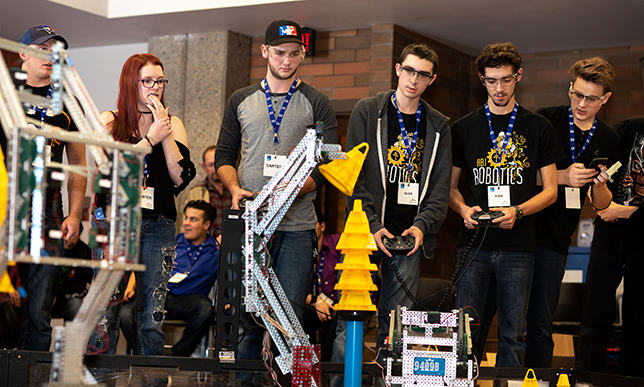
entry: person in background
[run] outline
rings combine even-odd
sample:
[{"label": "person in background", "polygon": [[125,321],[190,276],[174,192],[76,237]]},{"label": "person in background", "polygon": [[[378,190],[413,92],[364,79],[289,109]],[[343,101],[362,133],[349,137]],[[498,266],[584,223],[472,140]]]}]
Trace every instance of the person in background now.
[{"label": "person in background", "polygon": [[[123,67],[119,82],[118,110],[101,112],[100,118],[116,140],[133,144],[137,147],[152,151],[145,157],[140,204],[142,211],[139,262],[147,266],[144,272],[135,272],[137,301],[136,310],[136,321],[139,328],[139,355],[162,356],[165,339],[162,327],[168,282],[175,254],[175,220],[177,216],[175,198],[195,177],[196,171],[190,156],[186,131],[180,119],[169,114],[169,108],[165,107],[164,91],[169,81],[164,76],[163,63],[153,54],[136,54],[127,59]],[[116,302],[105,310],[98,329],[90,337],[88,348],[90,352],[100,351],[114,353],[119,326],[120,301]],[[122,299],[126,284],[123,280],[113,294],[117,301]],[[93,212],[95,221],[102,221],[99,214],[107,212],[103,203],[96,203],[100,210]]]}]

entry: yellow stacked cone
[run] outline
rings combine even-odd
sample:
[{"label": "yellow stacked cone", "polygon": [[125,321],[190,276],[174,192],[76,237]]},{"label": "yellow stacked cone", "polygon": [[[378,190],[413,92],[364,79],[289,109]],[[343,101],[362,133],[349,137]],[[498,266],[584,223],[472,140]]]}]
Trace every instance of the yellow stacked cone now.
[{"label": "yellow stacked cone", "polygon": [[377,271],[377,266],[370,263],[369,257],[377,248],[374,238],[370,231],[366,214],[362,209],[361,200],[355,200],[353,209],[350,213],[346,223],[344,231],[336,247],[344,254],[343,263],[336,264],[336,270],[343,270],[339,282],[335,285],[335,290],[341,290],[341,299],[335,307],[336,311],[377,311],[368,292],[378,290],[371,277],[370,271]]},{"label": "yellow stacked cone", "polygon": [[346,160],[338,159],[327,164],[321,165],[319,169],[322,175],[339,190],[347,196],[352,196],[355,184],[357,180],[368,151],[369,147],[368,143],[364,142],[354,147],[353,149],[346,153]]}]

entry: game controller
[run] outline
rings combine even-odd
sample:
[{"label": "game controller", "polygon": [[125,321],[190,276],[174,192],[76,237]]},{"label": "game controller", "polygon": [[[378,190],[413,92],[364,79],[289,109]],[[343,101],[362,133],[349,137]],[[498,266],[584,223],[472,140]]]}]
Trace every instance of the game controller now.
[{"label": "game controller", "polygon": [[493,220],[504,216],[504,213],[499,211],[491,211],[487,212],[483,211],[475,212],[471,217],[471,218],[479,223],[476,227],[499,227],[499,223],[492,223]]},{"label": "game controller", "polygon": [[405,236],[396,236],[393,238],[383,238],[382,241],[385,248],[390,251],[395,253],[402,254],[407,253],[413,249],[415,245],[415,238],[410,235]]}]

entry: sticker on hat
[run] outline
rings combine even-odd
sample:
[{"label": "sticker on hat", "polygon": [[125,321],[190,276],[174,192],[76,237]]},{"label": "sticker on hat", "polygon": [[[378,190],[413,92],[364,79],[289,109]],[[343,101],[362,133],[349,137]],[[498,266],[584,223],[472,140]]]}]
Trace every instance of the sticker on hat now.
[{"label": "sticker on hat", "polygon": [[297,30],[295,26],[290,25],[286,25],[284,26],[280,26],[279,29],[279,35],[282,36],[297,36]]}]

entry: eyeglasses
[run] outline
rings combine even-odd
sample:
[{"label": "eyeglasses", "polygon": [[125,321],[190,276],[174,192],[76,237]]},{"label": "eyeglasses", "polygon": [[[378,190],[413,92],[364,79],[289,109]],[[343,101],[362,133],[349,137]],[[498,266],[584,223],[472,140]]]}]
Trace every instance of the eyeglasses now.
[{"label": "eyeglasses", "polygon": [[511,75],[498,78],[482,76],[480,78],[483,85],[487,87],[487,86],[494,87],[500,83],[503,87],[508,86],[516,82],[519,73],[516,73]]},{"label": "eyeglasses", "polygon": [[145,88],[153,88],[155,84],[159,86],[158,87],[162,89],[165,88],[168,83],[168,79],[161,79],[157,80],[151,79],[144,79],[138,81],[142,83]]},{"label": "eyeglasses", "polygon": [[284,61],[287,57],[293,62],[297,62],[303,60],[305,56],[305,52],[302,50],[298,51],[286,52],[288,51],[277,50],[271,46],[267,46],[268,52],[272,59],[280,61]]},{"label": "eyeglasses", "polygon": [[433,74],[422,71],[418,71],[413,68],[405,66],[400,65],[399,69],[401,70],[402,74],[403,74],[407,77],[413,79],[414,77],[418,77],[418,81],[421,82],[426,83],[433,79],[435,75]]},{"label": "eyeglasses", "polygon": [[590,107],[596,107],[605,99],[606,95],[605,93],[602,97],[591,95],[586,95],[576,91],[572,89],[572,84],[569,89],[569,96],[572,100],[576,102],[582,102],[585,98],[586,104]]}]

